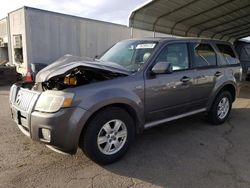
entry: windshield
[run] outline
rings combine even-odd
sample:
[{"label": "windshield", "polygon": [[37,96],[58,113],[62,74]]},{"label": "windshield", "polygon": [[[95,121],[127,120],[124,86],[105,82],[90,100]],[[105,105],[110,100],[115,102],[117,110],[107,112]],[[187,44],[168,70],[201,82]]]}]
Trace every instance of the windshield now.
[{"label": "windshield", "polygon": [[116,44],[110,49],[101,56],[100,60],[102,61],[113,62],[118,64],[122,66],[128,70],[130,72],[136,72],[140,70],[143,66],[146,61],[151,55],[157,44],[157,42],[153,41],[133,41],[129,40],[127,41],[123,41]]}]

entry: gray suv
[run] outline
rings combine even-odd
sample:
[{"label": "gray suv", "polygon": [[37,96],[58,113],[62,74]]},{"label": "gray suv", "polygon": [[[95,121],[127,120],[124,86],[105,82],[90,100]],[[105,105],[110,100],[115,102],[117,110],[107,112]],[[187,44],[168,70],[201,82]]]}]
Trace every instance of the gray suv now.
[{"label": "gray suv", "polygon": [[35,83],[19,83],[12,85],[10,93],[10,105],[13,119],[21,131],[32,139],[44,143],[53,150],[60,152],[74,154],[79,146],[88,157],[100,164],[107,164],[116,161],[126,153],[136,134],[148,128],[177,119],[203,112],[207,115],[209,121],[215,125],[222,124],[228,118],[232,105],[236,98],[239,91],[239,83],[241,79],[242,69],[236,54],[230,43],[212,40],[184,38],[146,38],[121,41],[113,46],[97,59],[84,58],[68,55],[64,56],[55,62],[43,69],[37,74]]}]

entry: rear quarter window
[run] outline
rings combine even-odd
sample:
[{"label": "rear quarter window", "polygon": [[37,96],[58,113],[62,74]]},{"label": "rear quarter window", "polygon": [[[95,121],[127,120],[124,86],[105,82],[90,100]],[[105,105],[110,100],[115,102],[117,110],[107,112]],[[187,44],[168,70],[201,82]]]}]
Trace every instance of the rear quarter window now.
[{"label": "rear quarter window", "polygon": [[195,43],[193,44],[194,56],[194,67],[199,68],[205,67],[216,66],[217,62],[217,59],[216,54],[214,50],[210,44],[206,43]]},{"label": "rear quarter window", "polygon": [[236,56],[231,46],[226,44],[216,44],[217,48],[218,48],[219,52],[221,55],[223,59],[224,60],[220,63],[223,65],[227,65],[238,64],[239,62],[239,61]]}]

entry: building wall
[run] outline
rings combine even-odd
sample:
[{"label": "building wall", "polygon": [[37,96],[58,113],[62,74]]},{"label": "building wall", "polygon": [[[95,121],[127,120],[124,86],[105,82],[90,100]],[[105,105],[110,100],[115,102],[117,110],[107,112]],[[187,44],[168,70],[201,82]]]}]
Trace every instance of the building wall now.
[{"label": "building wall", "polygon": [[[5,19],[1,19],[0,22],[0,38],[5,42],[3,43],[8,43],[8,35],[7,22],[7,18],[3,18]],[[0,47],[0,64],[5,63],[9,61],[8,54],[8,47]]]},{"label": "building wall", "polygon": [[[33,8],[24,7],[8,14],[9,19],[10,31],[9,33],[11,41],[11,55],[13,63],[17,66],[17,71],[22,74],[25,75],[31,63],[38,63],[49,64],[66,54],[70,54],[80,56],[94,57],[102,53],[117,42],[121,40],[130,38],[153,37],[153,32],[134,29],[132,33],[130,28],[126,26],[77,17]],[[23,56],[23,63],[19,63],[15,62],[15,58],[13,44],[13,35],[22,34]],[[169,36],[164,34],[158,34],[162,36]],[[157,32],[155,36],[158,36]]]},{"label": "building wall", "polygon": [[[8,14],[9,24],[9,29],[10,29],[9,33],[10,37],[10,43],[11,57],[12,63],[16,66],[17,70],[17,72],[26,72],[28,66],[27,52],[27,48],[26,41],[27,41],[26,37],[25,18],[25,12],[23,8],[22,8]],[[23,58],[23,62],[21,63],[16,62],[15,57],[15,52],[13,44],[14,35],[21,35],[22,37],[22,44]]]},{"label": "building wall", "polygon": [[156,31],[155,36],[154,36],[154,32],[145,30],[137,29],[138,28],[133,28],[132,35],[133,38],[149,37],[171,37],[173,35],[170,35],[162,33],[157,32]]},{"label": "building wall", "polygon": [[1,38],[6,37],[8,36],[7,27],[7,18],[2,18],[4,19],[0,19],[0,36]]},{"label": "building wall", "polygon": [[27,42],[28,48],[28,59],[30,63],[44,63],[48,64],[54,61],[60,57],[66,54],[70,54],[80,56],[84,56],[93,57],[100,54],[109,47],[120,40],[125,39],[130,37],[130,29],[124,26],[112,24],[90,20],[76,17],[53,13],[46,11],[41,11],[36,9],[32,9],[28,8],[26,11]]}]

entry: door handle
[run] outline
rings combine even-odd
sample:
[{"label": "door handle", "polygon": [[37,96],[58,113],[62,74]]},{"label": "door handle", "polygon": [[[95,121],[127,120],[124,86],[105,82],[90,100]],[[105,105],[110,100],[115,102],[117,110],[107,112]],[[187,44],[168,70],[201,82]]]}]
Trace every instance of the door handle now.
[{"label": "door handle", "polygon": [[222,75],[222,72],[217,71],[215,74],[216,77],[218,77]]},{"label": "door handle", "polygon": [[186,76],[183,77],[183,79],[182,77],[180,81],[184,83],[185,83],[191,80],[191,78]]}]

